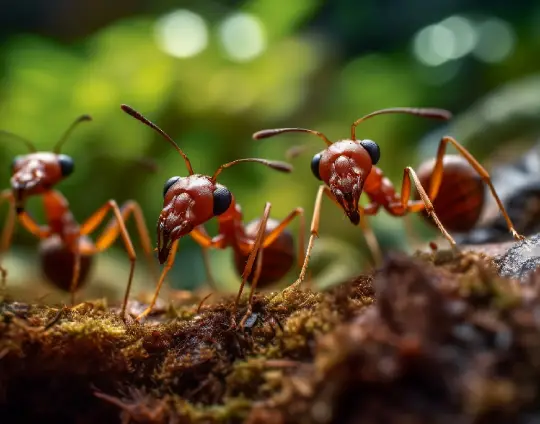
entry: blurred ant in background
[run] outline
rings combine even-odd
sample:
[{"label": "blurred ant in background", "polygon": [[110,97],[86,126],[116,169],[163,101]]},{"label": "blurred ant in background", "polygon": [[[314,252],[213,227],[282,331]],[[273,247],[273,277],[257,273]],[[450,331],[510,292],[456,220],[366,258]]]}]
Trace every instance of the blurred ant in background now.
[{"label": "blurred ant in background", "polygon": [[[166,263],[150,305],[137,319],[140,319],[149,314],[154,306],[165,277],[173,265],[180,238],[189,234],[203,249],[205,256],[207,249],[225,249],[229,247],[233,248],[236,268],[243,278],[236,299],[232,315],[232,326],[235,327],[235,317],[241,295],[246,281],[251,281],[251,290],[248,303],[248,308],[240,324],[241,328],[251,313],[253,295],[257,285],[268,285],[282,278],[291,268],[295,260],[293,237],[285,229],[297,215],[300,220],[299,249],[299,268],[304,260],[304,232],[303,209],[297,207],[281,222],[269,218],[271,206],[267,201],[262,218],[254,220],[245,226],[242,219],[242,213],[231,192],[224,186],[215,181],[222,170],[243,162],[256,162],[282,172],[290,172],[293,168],[286,163],[256,158],[238,159],[220,166],[212,176],[194,173],[192,166],[187,156],[173,140],[156,125],[127,105],[121,105],[123,111],[156,131],[170,143],[184,159],[189,175],[185,177],[175,176],[166,181],[163,191],[164,203],[157,225],[158,255],[160,264]],[[218,234],[211,238],[204,228],[204,224],[214,217],[218,218]],[[205,264],[209,280],[213,281],[207,258]]]},{"label": "blurred ant in background", "polygon": [[[459,198],[453,197],[447,203],[446,209],[439,210],[431,203],[438,198],[445,166],[456,172],[453,177],[461,177],[462,168],[452,166],[455,160],[450,156],[445,158],[445,151],[448,143],[452,144],[488,186],[504,217],[509,230],[516,239],[522,239],[515,229],[492,184],[488,173],[465,148],[452,137],[446,136],[441,139],[436,158],[430,166],[425,165],[421,175],[424,183],[410,166],[405,168],[401,188],[401,193],[397,193],[392,183],[376,165],[380,158],[380,148],[373,140],[356,140],[356,125],[376,115],[401,113],[434,119],[447,120],[451,118],[451,113],[445,110],[430,108],[389,108],[373,112],[357,120],[351,125],[351,139],[340,140],[333,143],[323,134],[313,130],[301,128],[287,128],[262,130],[252,135],[255,140],[262,139],[289,132],[303,132],[315,135],[322,139],[328,147],[314,156],[311,163],[311,168],[315,177],[325,183],[319,187],[316,199],[311,227],[311,234],[306,253],[305,261],[298,279],[291,287],[299,285],[304,279],[315,237],[318,236],[321,202],[324,194],[342,208],[353,225],[358,225],[364,215],[376,215],[381,206],[393,216],[403,216],[411,212],[425,211],[454,249],[457,244],[445,228],[444,222],[457,224],[459,220],[452,213],[463,208]],[[365,207],[358,204],[362,192],[366,193],[371,202]],[[411,200],[411,179],[421,200]],[[444,197],[447,193],[441,193],[440,203],[447,201]],[[445,221],[441,222],[439,213],[443,214]],[[428,187],[429,196],[426,192],[424,185]],[[469,190],[464,184],[462,190]]]},{"label": "blurred ant in background", "polygon": [[[0,199],[8,202],[10,206],[1,237],[0,254],[4,253],[9,247],[15,224],[15,213],[24,228],[41,240],[39,248],[42,270],[47,278],[59,288],[71,292],[71,303],[75,304],[75,291],[86,281],[92,262],[93,256],[108,249],[120,234],[126,248],[131,264],[122,311],[124,318],[126,302],[129,295],[135,266],[136,256],[131,240],[124,222],[133,214],[146,256],[153,266],[151,245],[142,210],[136,202],[128,201],[120,209],[115,200],[109,200],[81,225],[78,224],[70,210],[68,201],[59,191],[53,190],[55,186],[74,172],[74,162],[71,157],[60,153],[61,148],[73,130],[79,123],[92,120],[90,116],[84,115],[76,119],[56,145],[52,152],[38,152],[32,143],[19,136],[3,131],[0,135],[9,136],[25,143],[31,153],[15,157],[12,163],[11,188],[1,192]],[[47,224],[42,227],[31,217],[25,209],[27,199],[33,196],[42,196]],[[104,230],[95,243],[88,237],[105,219],[110,210],[115,218]]]}]

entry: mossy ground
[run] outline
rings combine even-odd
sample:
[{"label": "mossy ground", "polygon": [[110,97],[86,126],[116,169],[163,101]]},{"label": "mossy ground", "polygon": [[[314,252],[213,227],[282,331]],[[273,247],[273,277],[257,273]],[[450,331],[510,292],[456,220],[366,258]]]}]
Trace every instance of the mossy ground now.
[{"label": "mossy ground", "polygon": [[[0,304],[0,422],[149,423],[304,423],[427,422],[524,422],[540,418],[540,299],[538,295],[540,278],[534,277],[525,285],[497,277],[490,259],[476,252],[455,256],[442,253],[390,257],[376,274],[361,276],[324,292],[294,291],[256,295],[253,318],[245,330],[230,329],[233,298],[209,301],[197,312],[197,303],[161,311],[143,323],[121,321],[117,310],[99,302],[88,302],[70,310],[8,302]],[[237,323],[245,311],[245,303],[238,311]]]}]

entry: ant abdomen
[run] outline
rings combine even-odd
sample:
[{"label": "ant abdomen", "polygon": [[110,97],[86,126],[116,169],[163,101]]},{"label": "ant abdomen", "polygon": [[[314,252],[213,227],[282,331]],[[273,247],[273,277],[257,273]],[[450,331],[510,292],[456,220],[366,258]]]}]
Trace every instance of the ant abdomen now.
[{"label": "ant abdomen", "polygon": [[[73,276],[75,256],[66,246],[58,235],[54,235],[41,241],[39,248],[39,253],[41,264],[42,273],[50,282],[60,289],[69,292]],[[80,271],[78,283],[78,289],[82,287],[86,282],[92,266],[93,260],[93,256],[81,255],[80,266]],[[87,244],[92,245],[92,241],[88,237],[82,236],[79,242],[82,246]]]},{"label": "ant abdomen", "polygon": [[[261,271],[257,286],[262,287],[269,286],[283,278],[291,269],[295,262],[296,256],[293,237],[291,233],[286,230],[279,235],[275,241],[263,250],[263,258]],[[245,255],[237,249],[235,249],[234,258],[236,268],[239,274],[242,274],[246,265],[249,255]],[[255,219],[247,224],[245,228],[246,237],[255,239],[258,231],[260,219]],[[280,224],[279,221],[269,218],[267,222],[265,234],[268,234]],[[251,282],[255,275],[256,265],[256,260],[247,281]]]},{"label": "ant abdomen", "polygon": [[[465,232],[470,230],[477,224],[483,209],[485,197],[485,185],[482,179],[466,159],[457,155],[445,155],[443,159],[443,178],[435,200],[431,199],[436,213],[443,226],[450,231],[457,232]],[[418,169],[417,174],[423,187],[429,195],[430,185],[430,179],[432,175],[435,160],[430,160],[422,164]],[[423,217],[434,226],[433,221],[424,210]],[[417,193],[416,198],[420,198]]]}]

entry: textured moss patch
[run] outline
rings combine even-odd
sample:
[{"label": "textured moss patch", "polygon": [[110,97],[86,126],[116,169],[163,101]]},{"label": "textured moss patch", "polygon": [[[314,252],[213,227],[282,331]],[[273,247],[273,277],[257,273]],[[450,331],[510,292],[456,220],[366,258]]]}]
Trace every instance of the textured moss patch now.
[{"label": "textured moss patch", "polygon": [[[230,329],[233,298],[210,300],[197,312],[198,303],[159,313],[143,323],[120,321],[116,311],[102,302],[88,302],[73,309],[59,309],[5,302],[0,307],[0,414],[8,422],[35,422],[49,419],[54,422],[227,423],[322,423],[397,422],[523,422],[540,414],[540,342],[537,283],[534,278],[525,286],[496,276],[492,262],[480,253],[457,255],[442,253],[390,257],[376,275],[362,276],[319,294],[308,290],[258,295],[246,330]],[[245,304],[238,310],[237,323],[245,310]]]}]

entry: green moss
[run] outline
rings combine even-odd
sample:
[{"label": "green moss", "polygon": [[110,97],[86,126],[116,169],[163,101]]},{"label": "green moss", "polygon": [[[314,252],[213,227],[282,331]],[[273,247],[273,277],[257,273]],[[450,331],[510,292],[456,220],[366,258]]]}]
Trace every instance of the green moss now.
[{"label": "green moss", "polygon": [[[0,416],[22,422],[49,420],[56,422],[120,422],[121,416],[134,422],[157,423],[180,422],[193,423],[370,422],[381,415],[396,423],[405,414],[417,423],[427,417],[435,423],[447,414],[483,419],[499,409],[517,419],[521,408],[539,399],[540,337],[532,311],[537,298],[527,292],[528,303],[523,301],[523,290],[513,282],[496,277],[489,259],[479,254],[451,255],[440,253],[414,257],[393,257],[374,275],[361,276],[322,293],[300,290],[256,295],[253,306],[254,318],[245,330],[230,328],[234,298],[210,299],[198,310],[198,301],[159,313],[140,324],[130,319],[126,324],[103,301],[87,302],[69,310],[10,302],[0,303]],[[246,309],[244,296],[235,319],[239,323]]]}]

